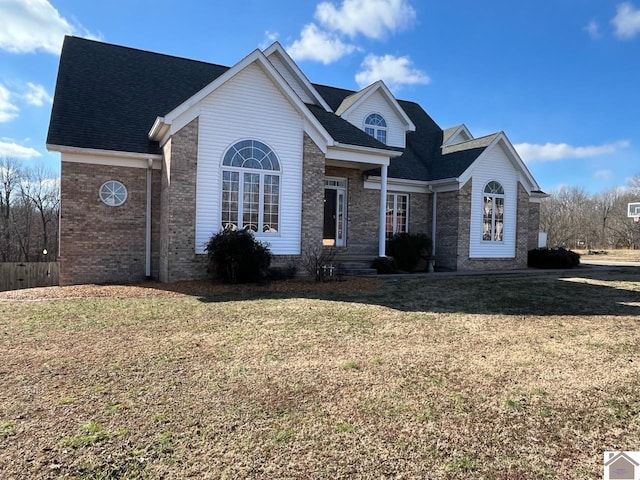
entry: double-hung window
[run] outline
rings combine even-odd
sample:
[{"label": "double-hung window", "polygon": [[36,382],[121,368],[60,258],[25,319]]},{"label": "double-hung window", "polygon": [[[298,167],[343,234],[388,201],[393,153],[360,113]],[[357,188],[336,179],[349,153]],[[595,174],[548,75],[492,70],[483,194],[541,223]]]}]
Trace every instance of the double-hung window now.
[{"label": "double-hung window", "polygon": [[409,196],[406,194],[400,194],[393,193],[387,194],[386,205],[386,226],[385,230],[387,239],[390,239],[395,233],[408,233],[408,214]]},{"label": "double-hung window", "polygon": [[222,182],[222,206],[221,218],[222,228],[235,230],[241,229],[268,234],[277,234],[279,229],[280,177],[281,172],[279,160],[274,152],[265,144],[256,140],[243,140],[236,143],[229,148],[223,157]]},{"label": "double-hung window", "polygon": [[504,219],[504,190],[501,184],[496,181],[490,181],[485,187],[483,193],[483,220],[482,241],[490,241],[499,242],[503,241]]},{"label": "double-hung window", "polygon": [[385,119],[379,114],[375,113],[367,116],[365,120],[365,132],[371,136],[375,138],[382,143],[387,144],[387,125]]}]

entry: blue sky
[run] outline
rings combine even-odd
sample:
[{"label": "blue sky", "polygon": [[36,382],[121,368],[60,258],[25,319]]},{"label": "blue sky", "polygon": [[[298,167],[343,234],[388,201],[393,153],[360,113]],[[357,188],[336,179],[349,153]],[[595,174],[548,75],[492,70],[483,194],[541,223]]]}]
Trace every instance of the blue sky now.
[{"label": "blue sky", "polygon": [[26,164],[42,163],[59,173],[59,155],[46,152],[45,143],[61,45],[65,33],[117,44],[231,66],[256,48],[264,48],[277,39],[290,53],[311,81],[355,90],[382,78],[398,98],[417,101],[443,129],[464,122],[475,137],[504,130],[545,192],[561,186],[579,186],[595,193],[626,184],[626,179],[640,172],[640,0],[628,1],[586,0],[488,1],[462,0],[453,3],[431,0],[330,0],[323,1],[255,0],[111,0],[105,3],[68,0],[0,0],[0,156],[11,156]]}]

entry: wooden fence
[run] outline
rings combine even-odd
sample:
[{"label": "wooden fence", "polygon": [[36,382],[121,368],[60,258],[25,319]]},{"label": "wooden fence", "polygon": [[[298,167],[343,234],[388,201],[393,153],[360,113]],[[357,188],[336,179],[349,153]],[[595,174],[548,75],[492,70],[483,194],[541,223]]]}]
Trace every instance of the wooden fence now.
[{"label": "wooden fence", "polygon": [[29,262],[25,263],[0,263],[0,291],[37,287],[50,286],[58,285],[59,281],[59,262]]}]

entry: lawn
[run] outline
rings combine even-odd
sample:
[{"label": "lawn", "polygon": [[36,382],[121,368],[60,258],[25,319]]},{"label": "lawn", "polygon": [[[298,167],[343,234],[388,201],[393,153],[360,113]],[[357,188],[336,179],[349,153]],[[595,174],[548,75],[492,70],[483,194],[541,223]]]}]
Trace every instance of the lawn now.
[{"label": "lawn", "polygon": [[319,285],[297,281],[250,287],[220,287],[195,283],[168,285],[59,287],[0,293],[0,479],[14,479],[307,478],[536,479],[601,479],[604,450],[639,450],[640,439],[640,267],[602,271],[584,267],[572,272],[489,276],[430,276],[400,280],[356,279]]}]

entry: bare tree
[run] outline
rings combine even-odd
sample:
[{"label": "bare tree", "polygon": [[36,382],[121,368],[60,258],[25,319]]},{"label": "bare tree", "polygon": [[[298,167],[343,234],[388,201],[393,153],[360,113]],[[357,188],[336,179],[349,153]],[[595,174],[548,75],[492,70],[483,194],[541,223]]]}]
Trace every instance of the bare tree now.
[{"label": "bare tree", "polygon": [[[60,197],[59,190],[59,179],[42,166],[29,168],[22,165],[12,157],[0,157],[0,261],[5,262],[32,261],[42,261],[46,259],[56,259],[58,254],[58,222]],[[47,255],[42,254],[46,251]]]},{"label": "bare tree", "polygon": [[13,157],[3,156],[0,159],[0,220],[1,224],[0,245],[0,259],[4,262],[10,261],[16,254],[16,246],[13,237],[12,208],[15,202],[16,195],[16,191],[19,187],[21,175],[17,162]]}]

